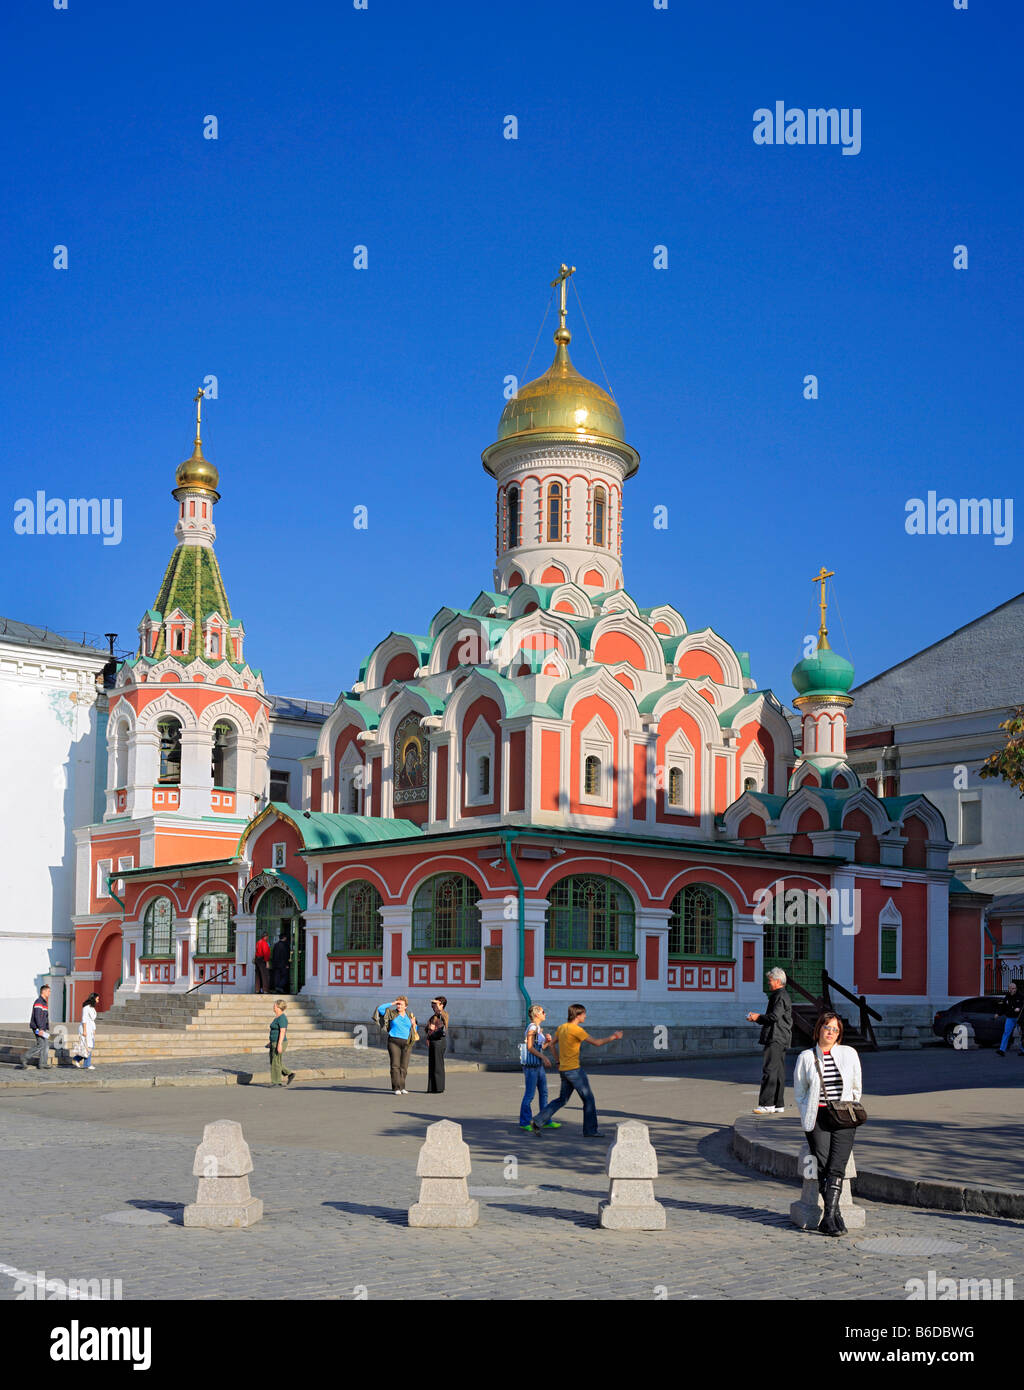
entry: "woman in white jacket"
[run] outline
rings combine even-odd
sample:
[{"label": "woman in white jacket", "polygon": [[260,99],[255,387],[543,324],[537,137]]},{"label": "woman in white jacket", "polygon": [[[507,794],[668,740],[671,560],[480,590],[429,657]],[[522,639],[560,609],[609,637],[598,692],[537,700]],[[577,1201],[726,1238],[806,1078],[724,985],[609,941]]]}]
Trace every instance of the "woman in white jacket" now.
[{"label": "woman in white jacket", "polygon": [[824,1215],[817,1229],[828,1236],[841,1236],[847,1232],[839,1208],[843,1178],[856,1136],[856,1128],[837,1128],[828,1111],[827,1101],[860,1101],[862,1093],[862,1078],[859,1054],[854,1048],[841,1045],[843,1022],[834,1012],[824,1012],[818,1017],[814,1032],[814,1047],[801,1053],[797,1061],[794,1077],[795,1097],[811,1155],[815,1161],[819,1187],[824,1203]]},{"label": "woman in white jacket", "polygon": [[94,992],[88,997],[83,1005],[79,1036],[75,1053],[72,1058],[72,1065],[89,1069],[93,1069],[92,1054],[95,1044],[95,1034],[98,1002],[100,997]]}]

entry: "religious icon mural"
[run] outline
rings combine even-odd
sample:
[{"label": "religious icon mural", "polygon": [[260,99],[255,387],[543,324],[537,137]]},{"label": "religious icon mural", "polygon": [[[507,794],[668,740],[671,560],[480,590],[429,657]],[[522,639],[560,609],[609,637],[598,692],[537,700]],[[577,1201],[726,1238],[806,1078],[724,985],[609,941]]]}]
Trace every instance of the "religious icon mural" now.
[{"label": "religious icon mural", "polygon": [[420,716],[414,713],[406,716],[399,724],[394,737],[393,759],[394,777],[394,801],[396,806],[426,801],[428,797],[428,754],[425,741],[420,728]]}]

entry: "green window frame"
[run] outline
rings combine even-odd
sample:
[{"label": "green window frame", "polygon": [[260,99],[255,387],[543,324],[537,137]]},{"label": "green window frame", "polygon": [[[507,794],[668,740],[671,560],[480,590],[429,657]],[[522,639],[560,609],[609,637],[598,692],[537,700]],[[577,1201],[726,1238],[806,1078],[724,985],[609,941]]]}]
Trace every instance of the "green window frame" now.
[{"label": "green window frame", "polygon": [[682,888],[672,901],[669,921],[668,956],[699,959],[731,959],[733,955],[733,913],[728,899],[714,887],[704,884],[692,884]]},{"label": "green window frame", "polygon": [[227,893],[217,892],[204,897],[197,910],[197,934],[196,955],[201,956],[213,956],[234,955],[236,946],[235,927],[231,901]]},{"label": "green window frame", "polygon": [[150,902],[145,910],[143,918],[142,958],[171,957],[173,953],[173,907],[170,899],[166,897],[159,897]]},{"label": "green window frame", "polygon": [[632,897],[622,884],[611,878],[589,875],[562,878],[550,891],[545,926],[545,954],[580,956],[584,955],[635,954],[635,912]]},{"label": "green window frame", "polygon": [[343,886],[334,897],[332,908],[331,952],[335,954],[350,952],[373,952],[380,954],[383,950],[383,923],[381,913],[382,898],[379,892],[370,882],[354,881]]},{"label": "green window frame", "polygon": [[482,936],[481,915],[478,905],[479,889],[467,876],[455,874],[439,874],[425,881],[416,891],[413,902],[412,923],[412,951],[480,950]]},{"label": "green window frame", "polygon": [[895,925],[885,925],[880,928],[880,959],[879,972],[880,976],[896,977],[899,967],[899,927]]}]

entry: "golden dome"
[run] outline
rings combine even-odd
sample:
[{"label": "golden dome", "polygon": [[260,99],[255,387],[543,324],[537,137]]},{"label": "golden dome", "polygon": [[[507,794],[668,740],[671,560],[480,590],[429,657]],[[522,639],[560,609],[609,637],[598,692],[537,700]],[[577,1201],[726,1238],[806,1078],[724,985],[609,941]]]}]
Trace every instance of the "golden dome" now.
[{"label": "golden dome", "polygon": [[541,376],[521,388],[516,397],[510,400],[502,413],[498,433],[498,442],[517,436],[552,432],[601,437],[624,443],[624,426],[619,408],[609,394],[597,385],[580,375],[571,362],[568,351],[571,334],[567,328],[561,327],[555,332],[556,352],[551,367]]},{"label": "golden dome", "polygon": [[196,487],[215,493],[219,482],[218,470],[203,456],[200,442],[197,439],[192,455],[178,466],[175,477],[177,488]]}]

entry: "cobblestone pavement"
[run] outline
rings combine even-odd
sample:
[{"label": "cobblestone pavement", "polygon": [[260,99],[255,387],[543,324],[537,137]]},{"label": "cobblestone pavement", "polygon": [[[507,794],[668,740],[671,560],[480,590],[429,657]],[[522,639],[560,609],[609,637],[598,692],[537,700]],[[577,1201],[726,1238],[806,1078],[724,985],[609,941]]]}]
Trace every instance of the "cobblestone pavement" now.
[{"label": "cobblestone pavement", "polygon": [[[15,1297],[14,1269],[55,1278],[121,1279],[124,1298],[351,1298],[509,1299],[802,1298],[906,1299],[908,1278],[1013,1278],[1024,1292],[1024,1223],[866,1203],[867,1228],[838,1241],[795,1230],[787,1216],[798,1187],[750,1173],[728,1153],[728,1119],[751,1086],[725,1077],[688,1088],[654,1075],[600,1073],[595,1080],[604,1131],[613,1138],[615,1121],[634,1116],[649,1124],[662,1170],[655,1189],[669,1216],[664,1233],[619,1233],[596,1228],[597,1202],[606,1194],[605,1143],[583,1141],[577,1104],[561,1112],[563,1127],[536,1138],[513,1124],[520,1084],[516,1075],[463,1073],[445,1095],[392,1097],[376,1081],[323,1083],[276,1092],[254,1088],[85,1092],[69,1090],[4,1095],[0,1153],[4,1179],[0,1226],[0,1299]],[[195,1197],[192,1158],[205,1122],[221,1117],[240,1119],[253,1154],[252,1190],[265,1201],[265,1220],[248,1230],[220,1232],[184,1229],[181,1206]],[[427,1123],[444,1115],[459,1121],[472,1152],[471,1188],[481,1204],[480,1224],[468,1233],[409,1230],[405,1212],[417,1198],[416,1159]],[[947,1242],[959,1248],[943,1253],[875,1253],[860,1246],[882,1235]]]}]

